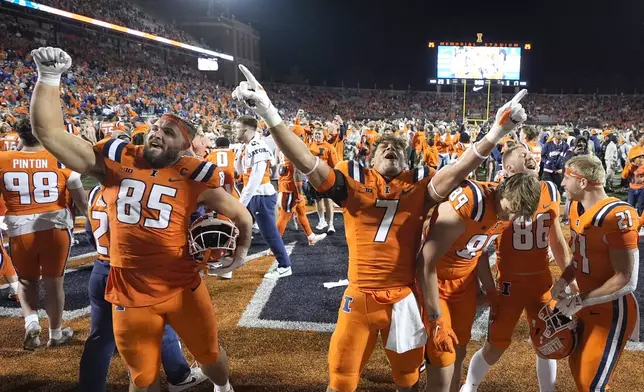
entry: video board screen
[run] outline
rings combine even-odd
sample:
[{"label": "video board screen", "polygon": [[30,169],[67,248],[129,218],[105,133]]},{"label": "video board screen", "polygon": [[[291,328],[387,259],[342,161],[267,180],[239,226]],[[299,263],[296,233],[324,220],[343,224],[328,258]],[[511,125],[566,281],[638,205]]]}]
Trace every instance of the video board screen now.
[{"label": "video board screen", "polygon": [[521,47],[493,47],[471,46],[438,46],[437,59],[437,78],[442,79],[480,79],[503,80],[520,80],[521,56]]}]

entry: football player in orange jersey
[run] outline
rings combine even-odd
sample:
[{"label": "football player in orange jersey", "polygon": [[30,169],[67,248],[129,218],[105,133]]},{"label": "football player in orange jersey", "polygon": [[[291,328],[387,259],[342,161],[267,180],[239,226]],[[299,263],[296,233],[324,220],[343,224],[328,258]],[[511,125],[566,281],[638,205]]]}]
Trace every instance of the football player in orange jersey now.
[{"label": "football player in orange jersey", "polygon": [[10,151],[18,149],[19,138],[17,133],[13,129],[10,124],[5,122],[0,127],[0,134],[1,132],[0,141],[0,151]]},{"label": "football player in orange jersey", "polygon": [[[285,156],[282,152],[278,152],[279,164],[280,162],[278,171],[280,176],[278,184],[280,201],[278,205],[279,211],[277,226],[279,233],[283,236],[287,225],[291,218],[294,212],[307,237],[309,245],[313,245],[327,237],[327,233],[317,234],[313,233],[306,213],[306,202],[303,198],[302,181],[301,174]],[[292,132],[296,133],[300,138],[304,139],[304,131],[300,128],[293,128]]]},{"label": "football player in orange jersey", "polygon": [[[341,205],[343,209],[349,253],[349,286],[346,290],[338,314],[338,322],[331,339],[329,354],[330,381],[327,391],[353,392],[357,387],[360,375],[376,344],[377,338],[381,335],[392,370],[394,381],[399,391],[415,391],[423,358],[423,347],[427,339],[417,303],[412,290],[416,277],[416,252],[419,248],[423,219],[429,207],[443,200],[468,174],[485,160],[502,136],[514,128],[515,124],[525,120],[525,113],[518,102],[526,93],[525,89],[500,109],[491,131],[455,164],[435,173],[425,166],[404,171],[406,142],[394,136],[380,138],[373,153],[372,168],[366,168],[354,161],[343,161],[334,169],[313,155],[299,137],[288,130],[263,88],[246,67],[239,65],[246,79],[233,91],[233,98],[242,101],[266,121],[272,134],[280,149],[296,168],[304,173],[317,191]],[[432,320],[428,338],[445,345],[451,345],[451,331],[438,312],[430,315]],[[396,322],[392,317],[402,317],[405,321],[405,328]]]},{"label": "football player in orange jersey", "polygon": [[[106,392],[106,382],[109,368],[116,346],[113,329],[112,314],[112,305],[104,299],[104,295],[110,268],[109,259],[109,248],[110,244],[108,208],[102,196],[104,189],[100,184],[89,191],[88,214],[88,220],[86,230],[89,240],[97,251],[98,256],[94,263],[89,280],[88,291],[90,306],[90,334],[86,340],[79,367],[79,392]],[[169,391],[182,391],[205,381],[206,377],[198,367],[191,368],[185,360],[177,335],[170,325],[166,324],[162,340],[162,363],[168,379]],[[117,138],[114,131],[111,138]]]},{"label": "football player in orange jersey", "polygon": [[[337,155],[333,146],[324,140],[324,129],[321,127],[316,127],[313,131],[313,139],[309,147],[310,151],[314,156],[318,157],[330,167],[334,168],[338,161]],[[316,199],[316,207],[319,219],[319,223],[316,227],[317,230],[327,229],[327,234],[334,234],[335,232],[333,220],[334,216],[334,207],[333,202],[330,198]]]},{"label": "football player in orange jersey", "polygon": [[503,231],[516,218],[532,217],[537,208],[541,187],[538,179],[532,174],[519,173],[509,178],[496,187],[488,186],[468,180],[450,194],[449,201],[440,204],[432,215],[426,242],[422,246],[422,256],[419,260],[419,282],[422,289],[425,309],[431,315],[441,315],[454,332],[458,345],[454,354],[432,340],[427,342],[426,353],[428,360],[428,384],[434,387],[436,391],[458,391],[462,366],[476,311],[478,287],[477,274],[486,291],[486,295],[493,308],[498,301],[487,259],[479,260],[481,254]]},{"label": "football player in orange jersey", "polygon": [[[576,316],[580,326],[577,346],[569,358],[569,364],[578,391],[607,391],[609,383],[625,345],[632,333],[640,333],[635,328],[638,316],[637,303],[632,293],[637,285],[639,264],[638,237],[639,222],[635,208],[616,198],[607,196],[604,190],[605,174],[601,161],[596,156],[584,155],[571,158],[565,165],[565,173],[562,185],[572,201],[570,212],[571,241],[573,260],[552,288],[552,296],[559,300],[556,307],[566,316]],[[565,289],[575,278],[580,292],[568,294]]]},{"label": "football player in orange jersey", "polygon": [[215,149],[208,154],[206,158],[207,161],[214,163],[220,168],[224,176],[224,183],[223,188],[238,200],[240,196],[239,192],[235,186],[235,152],[230,147],[230,140],[224,137],[220,137],[215,140]]},{"label": "football player in orange jersey", "polygon": [[67,133],[64,128],[59,95],[60,75],[71,66],[71,57],[59,48],[46,47],[33,50],[32,55],[38,67],[38,81],[32,94],[30,110],[35,132],[42,144],[68,167],[97,179],[105,187],[103,198],[108,207],[110,237],[120,245],[110,247],[110,267],[105,296],[112,305],[114,332],[117,348],[130,373],[130,391],[160,391],[158,376],[161,354],[161,341],[166,321],[173,327],[219,392],[233,391],[227,378],[229,373],[226,352],[219,346],[215,313],[208,291],[187,248],[190,214],[201,205],[224,214],[234,222],[239,232],[233,257],[224,259],[226,265],[217,272],[227,272],[244,264],[251,237],[251,215],[237,201],[220,187],[219,169],[212,163],[184,155],[197,131],[191,124],[174,115],[163,115],[147,133],[144,146],[135,146],[118,139],[104,140],[93,146]]},{"label": "football player in orange jersey", "polygon": [[74,227],[72,214],[67,205],[67,192],[69,191],[75,203],[86,211],[86,197],[79,174],[63,167],[50,153],[46,151],[33,134],[29,119],[21,119],[16,126],[23,147],[22,151],[10,151],[0,155],[0,191],[6,203],[7,211],[5,221],[9,238],[10,251],[20,282],[19,295],[25,321],[25,331],[24,349],[33,350],[40,346],[40,326],[37,312],[39,301],[39,281],[42,276],[45,293],[45,309],[50,322],[48,346],[59,345],[68,342],[74,332],[68,328],[61,330],[64,301],[63,274],[71,247],[72,235],[70,230]]},{"label": "football player in orange jersey", "polygon": [[[555,183],[542,181],[539,207],[531,220],[517,219],[497,238],[496,254],[498,298],[494,314],[491,314],[487,340],[483,348],[474,354],[470,362],[466,381],[460,392],[474,392],[489,370],[500,358],[511,342],[512,334],[525,308],[529,320],[536,320],[540,311],[551,300],[550,291],[552,279],[549,267],[549,246],[556,261],[563,272],[569,263],[569,251],[559,221],[560,196]],[[507,178],[519,173],[534,173],[538,165],[534,156],[522,145],[516,145],[507,149],[503,155],[503,168]],[[541,392],[553,392],[556,378],[556,361],[537,356],[536,368]],[[480,262],[488,263],[487,252],[484,252]],[[529,326],[534,329],[534,322]]]}]

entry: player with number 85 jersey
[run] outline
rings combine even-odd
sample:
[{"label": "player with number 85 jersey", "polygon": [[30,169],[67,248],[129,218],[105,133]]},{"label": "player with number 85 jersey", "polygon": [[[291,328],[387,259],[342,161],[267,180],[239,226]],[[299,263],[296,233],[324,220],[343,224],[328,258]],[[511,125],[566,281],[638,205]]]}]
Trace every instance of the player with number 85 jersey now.
[{"label": "player with number 85 jersey", "polygon": [[222,213],[233,221],[239,233],[231,267],[243,265],[250,242],[252,222],[251,215],[220,187],[219,169],[212,163],[186,155],[197,132],[193,124],[175,115],[165,114],[153,124],[146,136],[144,146],[130,145],[119,139],[104,140],[93,146],[66,132],[63,121],[60,100],[60,75],[71,67],[71,57],[60,48],[45,47],[31,52],[38,69],[38,79],[31,98],[30,115],[34,124],[34,132],[44,147],[71,169],[97,179],[104,186],[103,199],[108,207],[110,235],[110,269],[105,296],[112,305],[114,335],[118,351],[129,370],[131,391],[160,391],[158,376],[161,359],[161,341],[166,323],[171,324],[202,369],[219,391],[229,392],[227,355],[219,345],[215,313],[208,291],[199,274],[200,269],[190,256],[187,237],[191,214],[200,206]]}]

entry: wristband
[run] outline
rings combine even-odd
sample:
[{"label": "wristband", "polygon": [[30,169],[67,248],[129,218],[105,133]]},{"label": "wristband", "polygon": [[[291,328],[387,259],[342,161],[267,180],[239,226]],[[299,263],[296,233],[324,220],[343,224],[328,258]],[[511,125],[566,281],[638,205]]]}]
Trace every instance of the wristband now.
[{"label": "wristband", "polygon": [[56,87],[60,86],[61,77],[62,75],[61,74],[39,73],[37,82],[38,81],[50,86]]},{"label": "wristband", "polygon": [[283,122],[283,121],[280,116],[277,109],[271,104],[269,108],[267,109],[265,114],[264,119],[267,124],[269,128],[273,128]]},{"label": "wristband", "polygon": [[476,144],[475,142],[472,146],[473,151],[478,158],[482,160],[486,160],[489,156],[484,156],[478,152],[477,147],[476,149]]},{"label": "wristband", "polygon": [[308,177],[311,174],[315,171],[318,166],[320,161],[319,157],[316,157],[316,160],[313,168],[308,172],[303,174]]}]

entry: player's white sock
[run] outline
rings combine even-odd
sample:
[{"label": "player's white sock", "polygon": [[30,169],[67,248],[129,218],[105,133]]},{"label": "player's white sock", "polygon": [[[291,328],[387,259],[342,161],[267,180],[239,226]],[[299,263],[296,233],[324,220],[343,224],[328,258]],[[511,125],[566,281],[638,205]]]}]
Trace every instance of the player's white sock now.
[{"label": "player's white sock", "polygon": [[10,288],[10,292],[12,293],[16,293],[18,292],[19,282],[15,281],[17,282],[9,283]]},{"label": "player's white sock", "polygon": [[227,385],[221,386],[215,384],[215,392],[229,392],[232,388],[228,380],[226,384]]},{"label": "player's white sock", "polygon": [[50,327],[49,332],[49,336],[50,340],[54,340],[61,339],[62,337],[62,330],[61,328],[51,329]]},{"label": "player's white sock", "polygon": [[460,392],[476,392],[479,385],[487,374],[491,366],[485,360],[482,353],[482,349],[474,354],[470,362],[467,375],[466,381],[462,388]]},{"label": "player's white sock", "polygon": [[540,392],[554,392],[557,373],[557,361],[555,360],[545,359],[538,356],[536,358],[536,367]]},{"label": "player's white sock", "polygon": [[39,318],[37,313],[26,316],[24,319],[25,319],[25,328],[26,328],[33,322],[39,323]]}]

